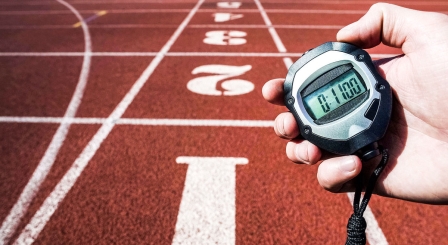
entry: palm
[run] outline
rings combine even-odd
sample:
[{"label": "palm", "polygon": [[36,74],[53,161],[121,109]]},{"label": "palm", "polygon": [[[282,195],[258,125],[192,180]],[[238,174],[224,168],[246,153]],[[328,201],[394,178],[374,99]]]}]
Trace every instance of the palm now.
[{"label": "palm", "polygon": [[[438,199],[434,196],[441,190],[434,190],[435,186],[444,187],[444,182],[448,177],[448,173],[439,170],[447,168],[438,165],[446,165],[440,159],[448,159],[448,139],[447,135],[448,129],[448,99],[443,96],[448,90],[444,84],[445,76],[448,72],[446,64],[442,69],[434,70],[435,66],[429,64],[433,62],[424,61],[421,57],[428,57],[427,53],[423,55],[416,52],[390,61],[379,66],[387,80],[392,84],[396,100],[394,102],[394,111],[387,134],[382,141],[383,145],[390,150],[391,160],[380,180],[377,189],[380,194],[418,201],[433,200]],[[431,107],[435,110],[427,110]],[[426,78],[430,75],[431,79]]]}]

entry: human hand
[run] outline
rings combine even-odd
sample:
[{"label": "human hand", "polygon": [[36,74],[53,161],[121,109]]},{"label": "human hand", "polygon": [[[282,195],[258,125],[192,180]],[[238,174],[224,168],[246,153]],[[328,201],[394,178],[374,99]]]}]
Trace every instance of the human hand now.
[{"label": "human hand", "polygon": [[[425,203],[448,204],[448,54],[448,15],[417,11],[389,4],[380,3],[372,6],[365,16],[356,22],[340,30],[337,35],[337,41],[352,43],[362,48],[370,48],[382,43],[392,47],[401,48],[404,55],[390,59],[379,60],[375,62],[379,72],[392,86],[394,97],[394,106],[392,116],[387,133],[380,143],[389,150],[390,160],[377,182],[374,193],[385,196]],[[354,177],[361,173],[367,175],[374,166],[369,162],[362,164],[357,156],[336,156],[323,152],[316,146],[300,137],[297,124],[292,114],[288,112],[278,115],[275,121],[274,130],[279,137],[290,140],[286,147],[286,156],[295,163],[313,164],[320,163],[317,175],[320,185],[331,192],[340,192],[355,191]],[[283,105],[283,79],[272,79],[263,86],[263,95],[266,100],[274,104]],[[379,162],[376,158],[371,161]]]}]

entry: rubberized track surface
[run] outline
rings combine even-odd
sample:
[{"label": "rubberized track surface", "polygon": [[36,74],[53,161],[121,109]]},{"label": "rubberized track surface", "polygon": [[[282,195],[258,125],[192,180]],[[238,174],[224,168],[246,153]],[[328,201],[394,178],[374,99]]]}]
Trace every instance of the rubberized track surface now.
[{"label": "rubberized track surface", "polygon": [[[162,1],[149,0],[85,1],[1,1],[0,5],[0,177],[0,244],[307,244],[343,244],[345,240],[345,225],[351,213],[350,194],[329,194],[319,186],[315,177],[317,168],[291,164],[284,155],[284,142],[273,135],[272,120],[284,109],[270,105],[261,98],[261,87],[270,78],[285,77],[287,66],[308,49],[335,38],[337,30],[363,16],[373,1],[297,1],[249,0],[228,2],[182,0]],[[369,225],[367,235],[369,244],[448,244],[448,211],[447,207],[416,204],[374,196],[366,213]],[[448,4],[443,1],[407,1],[394,3],[415,9],[448,12]],[[382,46],[369,50],[374,58],[393,56],[401,51]]]}]

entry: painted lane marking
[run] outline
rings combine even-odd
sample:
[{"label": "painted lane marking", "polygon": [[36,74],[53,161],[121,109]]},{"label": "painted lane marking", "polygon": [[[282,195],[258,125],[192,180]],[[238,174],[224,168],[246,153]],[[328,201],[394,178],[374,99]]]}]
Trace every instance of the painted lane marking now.
[{"label": "painted lane marking", "polygon": [[73,25],[74,28],[80,27],[82,24],[83,23],[87,24],[89,22],[96,19],[97,18],[106,14],[107,14],[107,11],[103,10],[101,11],[100,11],[89,17],[78,22],[74,24]]},{"label": "painted lane marking", "polygon": [[210,45],[223,45],[221,46],[230,45],[242,45],[246,43],[246,39],[244,38],[247,34],[246,32],[233,30],[228,31],[222,30],[213,30],[215,31],[210,31],[205,34],[206,36],[203,42]]},{"label": "painted lane marking", "polygon": [[[381,229],[378,225],[374,216],[369,207],[367,207],[365,211],[364,216],[369,218],[370,220],[369,226],[371,226],[370,229],[366,229],[366,234],[369,244],[373,245],[382,244],[380,245],[387,244],[387,241]],[[264,10],[264,9],[259,0],[254,0],[259,10],[262,15],[266,25],[271,25],[269,18]],[[293,63],[291,59],[286,57],[283,59],[287,69],[290,69],[289,68]],[[276,40],[277,38],[279,39],[278,35],[272,35],[272,37],[277,44]],[[379,240],[376,240],[378,238],[382,238]],[[350,202],[354,202],[351,199]],[[277,32],[273,32],[270,34],[275,33]],[[381,240],[383,237],[385,239]],[[281,53],[280,49],[279,50]],[[349,197],[350,199],[350,194]],[[378,243],[375,242],[380,242]]]},{"label": "painted lane marking", "polygon": [[[233,28],[261,29],[265,29],[271,27],[281,29],[341,29],[344,25],[275,25],[269,26],[263,25],[247,24],[233,25],[229,24],[225,25],[221,24],[194,24],[187,27],[188,28],[209,28],[220,29],[224,28],[228,29]],[[113,28],[115,29],[138,28],[177,28],[177,25],[167,24],[96,24],[98,25],[92,24],[88,28],[103,29]],[[12,30],[19,29],[68,29],[73,28],[73,26],[67,25],[3,25],[5,26],[0,25],[0,29]]]},{"label": "painted lane marking", "polygon": [[[148,0],[127,0],[101,1],[97,0],[93,1],[83,0],[79,0],[77,1],[71,1],[72,4],[104,4],[141,3],[160,3],[160,0],[156,0],[152,1]],[[364,1],[361,0],[357,1],[344,1],[318,0],[305,0],[300,3],[321,4],[325,5],[330,4],[342,4],[340,3],[349,4],[356,4],[361,5],[365,4],[370,5],[376,3],[376,1]],[[447,1],[394,1],[395,4],[419,5],[423,5],[434,6],[441,5],[443,6],[448,5]],[[55,3],[52,1],[31,1],[9,2],[1,1],[0,5],[10,6],[19,5],[51,5]],[[274,3],[278,4],[287,3],[298,3],[294,0],[287,1],[283,0],[283,1],[272,0],[268,1],[265,0],[264,3]],[[176,0],[172,0],[166,3],[169,4],[184,3],[195,3],[195,1]]]},{"label": "painted lane marking", "polygon": [[216,4],[218,8],[229,9],[237,9],[243,4],[240,2],[217,2],[217,4]]},{"label": "painted lane marking", "polygon": [[[318,9],[266,9],[265,11],[268,13],[308,13],[331,14],[365,14],[368,10],[340,10]],[[187,9],[108,9],[107,12],[111,14],[143,13],[187,13],[191,10]],[[0,11],[0,15],[25,15],[46,14],[44,15],[53,14],[70,14],[70,11],[62,10],[25,10],[21,11]],[[232,12],[243,13],[259,13],[258,9],[236,9]],[[200,9],[197,13],[214,13],[217,11],[214,9]],[[79,10],[78,13],[91,14],[95,14],[98,10]],[[437,9],[433,10],[437,12]]]},{"label": "painted lane marking", "polygon": [[[111,122],[118,125],[130,125],[153,126],[207,126],[238,127],[273,127],[274,121],[268,120],[244,120],[222,119],[170,119],[148,118],[121,118]],[[32,123],[55,124],[59,124],[63,122],[69,124],[86,124],[90,125],[97,124],[104,124],[108,118],[74,118],[52,117],[4,117],[4,116],[0,118],[0,123]]]},{"label": "painted lane marking", "polygon": [[[24,189],[8,215],[3,222],[0,231],[0,244],[5,244],[9,242],[9,240],[16,230],[19,223],[26,212],[31,202],[39,190],[41,185],[46,178],[55,161],[56,157],[66,138],[71,124],[65,123],[66,120],[74,117],[79,106],[87,83],[90,68],[92,47],[90,35],[87,25],[83,23],[81,24],[84,36],[85,48],[85,52],[80,54],[84,57],[78,82],[65,114],[59,126],[42,158]],[[69,4],[62,0],[58,0],[59,3],[65,6],[80,20],[82,20],[82,16]]]},{"label": "painted lane marking", "polygon": [[244,15],[242,14],[223,13],[222,13],[218,12],[211,15],[214,17],[214,22],[220,23],[221,22],[227,22],[233,20],[239,19],[244,17]]},{"label": "painted lane marking", "polygon": [[[366,236],[369,243],[369,244],[374,245],[388,245],[388,244],[387,240],[378,223],[374,216],[373,212],[369,206],[367,206],[363,216],[365,219],[367,223]],[[351,193],[347,193],[351,205],[353,205],[354,194],[353,192]]]},{"label": "painted lane marking", "polygon": [[[246,94],[254,90],[254,84],[246,80],[238,79],[234,79],[226,80],[229,78],[238,76],[242,75],[251,70],[252,66],[250,65],[238,66],[234,66],[214,64],[210,64],[197,67],[192,71],[193,76],[200,73],[216,74],[205,76],[197,77],[191,80],[187,84],[187,88],[191,91],[198,94],[213,96],[230,96],[241,95]],[[221,87],[223,89],[218,89],[218,83],[222,80]]]},{"label": "painted lane marking", "polygon": [[[261,15],[265,23],[265,24],[268,28],[269,33],[270,33],[277,48],[280,53],[286,53],[287,51],[284,45],[275,29],[272,25],[272,23],[267,15],[266,11],[264,9],[261,4],[258,0],[254,0]],[[286,67],[289,68],[292,64],[293,63],[290,57],[284,57],[283,60]]]},{"label": "painted lane marking", "polygon": [[122,116],[135,97],[167,53],[203,2],[205,0],[199,0],[191,11],[179,26],[167,42],[137,80],[122,100],[106,120],[81,153],[70,168],[62,178],[23,230],[17,239],[14,244],[30,244],[34,242],[62,201],[73,186],[104,140],[109,134],[115,125],[114,121]]},{"label": "painted lane marking", "polygon": [[235,220],[236,212],[235,203],[236,171],[236,165],[248,164],[248,158],[220,157],[205,157],[183,156],[176,159],[177,164],[189,164],[188,168],[183,192],[175,229],[175,233],[172,244],[235,244],[236,236],[236,224]]},{"label": "painted lane marking", "polygon": [[[336,14],[340,15],[342,14],[353,15],[365,14],[368,9],[362,10],[343,10],[321,9],[264,9],[268,13],[281,13],[286,14],[293,13],[301,13],[324,14]],[[187,13],[191,10],[187,9],[108,9],[107,12],[111,14],[141,13]],[[70,14],[70,11],[62,10],[26,10],[22,11],[0,11],[0,15],[23,15],[46,14],[44,15],[53,14]],[[259,13],[259,9],[237,9],[232,12],[241,13]],[[196,12],[201,13],[214,13],[217,11],[214,9],[201,9]],[[97,10],[79,10],[80,13],[93,14],[97,12]],[[433,12],[448,13],[447,11],[441,11],[434,7]]]},{"label": "painted lane marking", "polygon": [[[196,56],[213,57],[256,57],[299,57],[303,55],[303,53],[261,53],[243,52],[239,53],[231,52],[170,52],[165,54],[165,56],[178,57],[192,57]],[[0,57],[43,57],[60,56],[73,57],[84,56],[84,52],[0,52]],[[158,54],[154,52],[92,52],[90,56],[108,57],[106,56],[119,57],[128,57],[151,56],[155,56]],[[370,54],[373,59],[389,58],[401,55],[399,54]]]},{"label": "painted lane marking", "polygon": [[266,13],[262,7],[259,1],[255,0],[255,2],[265,23],[265,24],[268,28],[268,30],[271,35],[278,50],[278,51],[283,53],[286,52],[286,49],[284,45],[276,31],[274,27],[272,27],[272,23],[268,17]]}]

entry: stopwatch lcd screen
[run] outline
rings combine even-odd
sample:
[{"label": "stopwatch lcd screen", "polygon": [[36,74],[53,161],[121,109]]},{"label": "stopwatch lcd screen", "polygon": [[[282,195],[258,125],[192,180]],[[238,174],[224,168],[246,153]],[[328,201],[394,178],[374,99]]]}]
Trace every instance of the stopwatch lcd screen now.
[{"label": "stopwatch lcd screen", "polygon": [[366,86],[364,82],[356,72],[354,69],[350,69],[350,70],[342,74],[330,82],[311,93],[303,98],[305,108],[311,117],[316,120],[324,116],[362,94],[367,90]]}]

